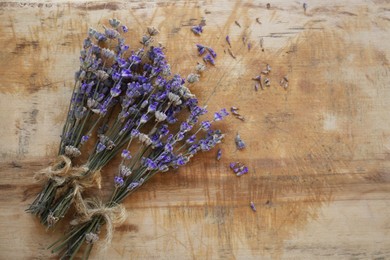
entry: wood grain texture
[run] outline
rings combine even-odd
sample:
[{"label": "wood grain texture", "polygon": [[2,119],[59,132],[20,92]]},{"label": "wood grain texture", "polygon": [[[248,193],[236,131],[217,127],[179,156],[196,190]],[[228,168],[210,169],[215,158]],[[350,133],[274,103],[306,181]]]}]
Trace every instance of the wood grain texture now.
[{"label": "wood grain texture", "polygon": [[[173,71],[186,76],[200,59],[196,54],[195,43],[202,43],[214,47],[219,55],[215,67],[209,69],[192,89],[211,111],[224,107],[237,106],[246,120],[242,122],[232,117],[219,125],[226,133],[221,162],[215,161],[215,152],[206,153],[194,159],[187,167],[175,172],[157,176],[125,201],[129,216],[125,224],[116,228],[112,245],[105,251],[94,250],[92,259],[382,259],[390,259],[390,115],[387,110],[390,99],[390,4],[386,1],[311,1],[305,14],[301,2],[271,1],[271,8],[267,10],[265,1],[207,1],[109,2],[26,2],[12,1],[0,3],[0,72],[0,124],[2,131],[0,138],[0,259],[56,259],[44,248],[62,234],[67,225],[61,225],[53,231],[45,231],[35,218],[23,212],[41,187],[32,181],[33,172],[46,166],[54,159],[72,87],[73,75],[78,65],[78,52],[88,26],[98,27],[111,17],[117,17],[130,27],[129,40],[136,47],[139,38],[149,24],[157,27],[161,33],[158,39],[165,47]],[[256,76],[268,62],[272,66],[271,87],[255,93],[252,77]],[[250,173],[238,178],[229,171],[228,163],[239,160],[250,166]],[[105,198],[112,188],[110,182],[117,165],[115,161],[104,169],[105,190],[96,192]],[[203,16],[208,22],[201,37],[194,36],[188,28],[200,21]],[[248,146],[244,151],[236,151],[234,137],[238,131]],[[236,60],[227,53],[226,35],[230,36]],[[290,86],[285,90],[278,83],[287,74]],[[250,52],[242,42],[243,35],[253,44]],[[249,201],[255,201],[257,212],[251,212]]]}]

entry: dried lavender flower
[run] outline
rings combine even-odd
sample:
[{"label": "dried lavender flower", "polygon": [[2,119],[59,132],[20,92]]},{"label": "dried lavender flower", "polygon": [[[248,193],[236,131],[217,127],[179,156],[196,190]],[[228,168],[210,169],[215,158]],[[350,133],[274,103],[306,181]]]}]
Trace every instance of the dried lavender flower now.
[{"label": "dried lavender flower", "polygon": [[264,81],[265,84],[268,88],[270,85],[270,80],[267,78],[265,78]]},{"label": "dried lavender flower", "polygon": [[195,25],[197,26],[193,26],[192,25],[191,30],[195,35],[201,35],[201,34],[203,31],[203,27],[200,25]]},{"label": "dried lavender flower", "polygon": [[203,59],[205,63],[209,63],[213,65],[215,65],[215,62],[213,57],[209,54],[208,54],[204,56]]},{"label": "dried lavender flower", "polygon": [[237,132],[235,139],[235,141],[237,149],[241,150],[245,148],[246,146],[245,142],[241,139],[240,135]]},{"label": "dried lavender flower", "polygon": [[147,30],[150,36],[155,36],[160,33],[159,32],[155,27],[150,26],[146,28],[148,29]]},{"label": "dried lavender flower", "polygon": [[79,149],[73,146],[69,145],[65,147],[65,154],[70,157],[77,157],[81,155],[81,153]]},{"label": "dried lavender flower", "polygon": [[255,205],[253,201],[251,201],[250,204],[251,209],[255,212],[256,212],[256,208]]},{"label": "dried lavender flower", "polygon": [[188,75],[187,80],[188,83],[194,83],[200,80],[199,79],[200,76],[201,75],[192,73]]},{"label": "dried lavender flower", "polygon": [[206,66],[202,63],[198,63],[195,69],[196,69],[197,72],[203,72],[206,68]]},{"label": "dried lavender flower", "polygon": [[218,149],[216,158],[218,162],[221,158],[222,154],[222,150],[220,149]]},{"label": "dried lavender flower", "polygon": [[229,38],[228,34],[225,39],[226,39],[226,41],[231,48],[230,36]]}]

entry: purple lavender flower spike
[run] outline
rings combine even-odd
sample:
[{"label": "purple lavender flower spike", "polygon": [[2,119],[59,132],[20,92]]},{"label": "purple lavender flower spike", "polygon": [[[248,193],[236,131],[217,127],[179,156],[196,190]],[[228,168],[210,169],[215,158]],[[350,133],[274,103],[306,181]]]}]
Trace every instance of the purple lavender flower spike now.
[{"label": "purple lavender flower spike", "polygon": [[146,158],[144,161],[144,165],[147,169],[148,170],[154,170],[158,168],[156,163],[152,160],[150,158]]},{"label": "purple lavender flower spike", "polygon": [[124,149],[121,154],[121,157],[124,159],[128,160],[132,158],[132,157],[129,150]]},{"label": "purple lavender flower spike", "polygon": [[126,188],[131,191],[132,190],[133,190],[139,186],[139,183],[137,182],[134,182],[130,183],[128,187]]},{"label": "purple lavender flower spike", "polygon": [[178,156],[175,162],[175,163],[177,166],[181,166],[185,165],[187,161],[186,160],[183,156],[179,155],[181,156]]},{"label": "purple lavender flower spike", "polygon": [[115,176],[114,179],[115,188],[116,187],[120,187],[124,185],[124,181],[123,177],[119,176]]},{"label": "purple lavender flower spike", "polygon": [[176,140],[179,141],[183,140],[185,135],[184,132],[180,131],[177,133]]},{"label": "purple lavender flower spike", "polygon": [[201,25],[196,25],[198,26],[193,26],[191,29],[194,34],[197,35],[201,35],[201,34],[203,31],[203,29]]},{"label": "purple lavender flower spike", "polygon": [[168,152],[172,152],[173,150],[173,146],[169,143],[167,143],[164,148],[165,151]]},{"label": "purple lavender flower spike", "polygon": [[140,123],[142,124],[147,122],[149,120],[149,116],[147,114],[143,114],[141,117]]},{"label": "purple lavender flower spike", "polygon": [[204,56],[203,59],[205,63],[209,63],[213,65],[215,65],[215,62],[213,57],[209,54],[208,54]]},{"label": "purple lavender flower spike", "polygon": [[158,133],[161,135],[159,136],[164,136],[168,134],[169,133],[168,126],[169,125],[164,124],[162,125],[161,125],[158,131]]},{"label": "purple lavender flower spike", "polygon": [[124,78],[131,78],[132,76],[132,75],[131,71],[127,69],[123,69],[121,72],[121,76]]},{"label": "purple lavender flower spike", "polygon": [[196,137],[197,136],[193,135],[187,139],[186,142],[186,143],[191,144],[195,142],[196,138]]},{"label": "purple lavender flower spike", "polygon": [[208,121],[203,121],[201,124],[201,128],[204,130],[208,131],[210,129],[211,125],[212,124]]},{"label": "purple lavender flower spike", "polygon": [[134,64],[135,65],[139,64],[141,62],[141,58],[137,55],[134,55],[134,54],[130,56],[129,59],[130,63]]},{"label": "purple lavender flower spike", "polygon": [[103,144],[99,142],[96,149],[96,153],[99,153],[106,149],[106,146]]},{"label": "purple lavender flower spike", "polygon": [[110,93],[112,97],[116,97],[120,95],[121,91],[119,83],[118,85],[117,85],[110,90]]},{"label": "purple lavender flower spike", "polygon": [[140,131],[136,129],[132,129],[131,132],[131,136],[134,137],[138,137],[138,136],[140,133]]},{"label": "purple lavender flower spike", "polygon": [[81,144],[82,144],[86,143],[89,139],[89,136],[87,135],[83,135],[85,136],[82,136],[81,140]]}]

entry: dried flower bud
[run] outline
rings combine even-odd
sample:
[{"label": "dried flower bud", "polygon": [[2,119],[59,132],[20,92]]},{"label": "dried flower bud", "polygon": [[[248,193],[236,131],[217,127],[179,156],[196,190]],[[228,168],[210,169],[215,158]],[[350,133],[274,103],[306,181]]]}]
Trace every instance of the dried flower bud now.
[{"label": "dried flower bud", "polygon": [[98,79],[98,80],[102,81],[106,80],[109,76],[109,74],[103,70],[97,70],[95,73]]},{"label": "dried flower bud", "polygon": [[124,180],[122,176],[115,176],[114,179],[114,183],[115,187],[118,187],[116,188],[123,186],[124,184]]},{"label": "dried flower bud", "polygon": [[83,70],[79,72],[81,73],[78,75],[78,79],[80,80],[84,80],[86,76],[86,71]]},{"label": "dried flower bud", "polygon": [[218,149],[217,153],[217,157],[216,158],[218,162],[221,158],[222,154],[222,150],[220,149]]},{"label": "dried flower bud", "polygon": [[254,202],[251,201],[250,204],[251,209],[255,212],[256,212],[256,208]]},{"label": "dried flower bud", "polygon": [[167,117],[167,115],[165,113],[158,111],[155,112],[155,117],[157,122],[161,122],[165,120]]},{"label": "dried flower bud", "polygon": [[81,155],[81,153],[79,149],[73,146],[69,145],[65,147],[65,155],[69,156],[70,157],[77,157]]},{"label": "dried flower bud", "polygon": [[120,174],[125,177],[129,176],[129,174],[130,176],[132,172],[130,168],[124,165],[121,165],[120,168]]},{"label": "dried flower bud", "polygon": [[52,227],[53,226],[58,222],[59,218],[54,216],[53,213],[50,213],[47,217],[46,221],[47,221],[49,227]]},{"label": "dried flower bud", "polygon": [[91,244],[93,244],[99,240],[99,236],[95,233],[91,232],[87,233],[86,232],[85,237],[86,243]]},{"label": "dried flower bud", "polygon": [[151,43],[152,39],[153,38],[149,35],[145,35],[141,38],[141,42],[140,43],[145,46],[147,46]]},{"label": "dried flower bud", "polygon": [[107,28],[105,28],[105,36],[106,34],[107,38],[112,39],[114,39],[118,37],[119,36],[119,32],[115,30]]},{"label": "dried flower bud", "polygon": [[201,35],[201,34],[203,31],[203,29],[201,25],[196,25],[198,26],[193,26],[191,29],[192,32],[196,35]]},{"label": "dried flower bud", "polygon": [[177,104],[180,100],[180,96],[177,95],[171,92],[168,94],[168,98],[172,103]]},{"label": "dried flower bud", "polygon": [[109,19],[109,21],[110,25],[114,28],[117,28],[120,24],[121,23],[120,20],[118,20],[115,18],[111,19]]},{"label": "dried flower bud", "polygon": [[115,53],[111,50],[106,48],[103,48],[101,51],[102,56],[108,59],[114,58],[115,57]]},{"label": "dried flower bud", "polygon": [[159,32],[155,27],[150,26],[146,28],[148,29],[147,30],[150,36],[154,36],[160,33]]},{"label": "dried flower bud", "polygon": [[187,78],[187,82],[191,83],[195,83],[195,82],[199,81],[199,76],[200,76],[199,74],[195,74],[191,73],[192,74],[189,74]]},{"label": "dried flower bud", "polygon": [[246,147],[245,143],[241,138],[239,134],[237,132],[236,138],[235,136],[235,141],[237,149],[241,150],[245,148]]},{"label": "dried flower bud", "polygon": [[265,78],[264,82],[267,87],[271,86],[270,85],[270,80],[267,78]]},{"label": "dried flower bud", "polygon": [[152,142],[148,135],[141,133],[138,136],[138,137],[140,141],[141,142],[147,146],[150,146],[148,145],[152,144]]},{"label": "dried flower bud", "polygon": [[129,150],[124,149],[121,154],[121,157],[124,159],[128,160],[132,158],[132,157]]},{"label": "dried flower bud", "polygon": [[198,63],[195,69],[196,69],[197,72],[203,72],[206,68],[206,66],[202,63]]}]

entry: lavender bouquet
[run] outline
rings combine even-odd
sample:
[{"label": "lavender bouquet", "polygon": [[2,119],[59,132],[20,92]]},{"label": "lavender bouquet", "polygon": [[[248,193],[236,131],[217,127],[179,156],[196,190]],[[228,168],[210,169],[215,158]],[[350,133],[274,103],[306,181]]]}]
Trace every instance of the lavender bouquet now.
[{"label": "lavender bouquet", "polygon": [[[45,186],[27,211],[39,216],[42,223],[50,227],[62,219],[73,204],[77,217],[71,222],[72,228],[70,232],[51,246],[53,252],[59,252],[63,258],[72,258],[77,254],[84,243],[86,243],[84,258],[88,257],[94,243],[98,240],[101,227],[105,224],[107,229],[106,242],[111,241],[113,225],[121,223],[126,215],[121,202],[156,174],[186,165],[199,151],[209,151],[225,137],[220,130],[211,130],[212,124],[228,115],[225,109],[215,113],[213,119],[199,122],[199,118],[207,113],[206,107],[199,106],[197,97],[185,86],[186,80],[179,75],[171,75],[169,64],[161,47],[152,46],[153,38],[158,32],[155,28],[148,28],[148,34],[142,37],[140,49],[130,50],[122,34],[128,31],[127,26],[121,26],[119,20],[113,19],[109,21],[111,28],[104,27],[104,32],[99,32],[91,28],[84,42],[80,57],[81,65],[76,75],[76,81],[69,108],[68,116],[63,129],[58,158],[55,164],[37,173],[36,178],[45,181]],[[115,188],[110,200],[105,203],[98,199],[83,198],[82,191],[87,188],[100,187],[100,170],[118,154],[123,157],[113,182]],[[191,84],[199,80],[199,74],[206,66],[199,63],[194,72],[187,77],[187,82]],[[88,153],[80,167],[74,167],[74,159]],[[84,145],[95,139],[95,144]]]}]

